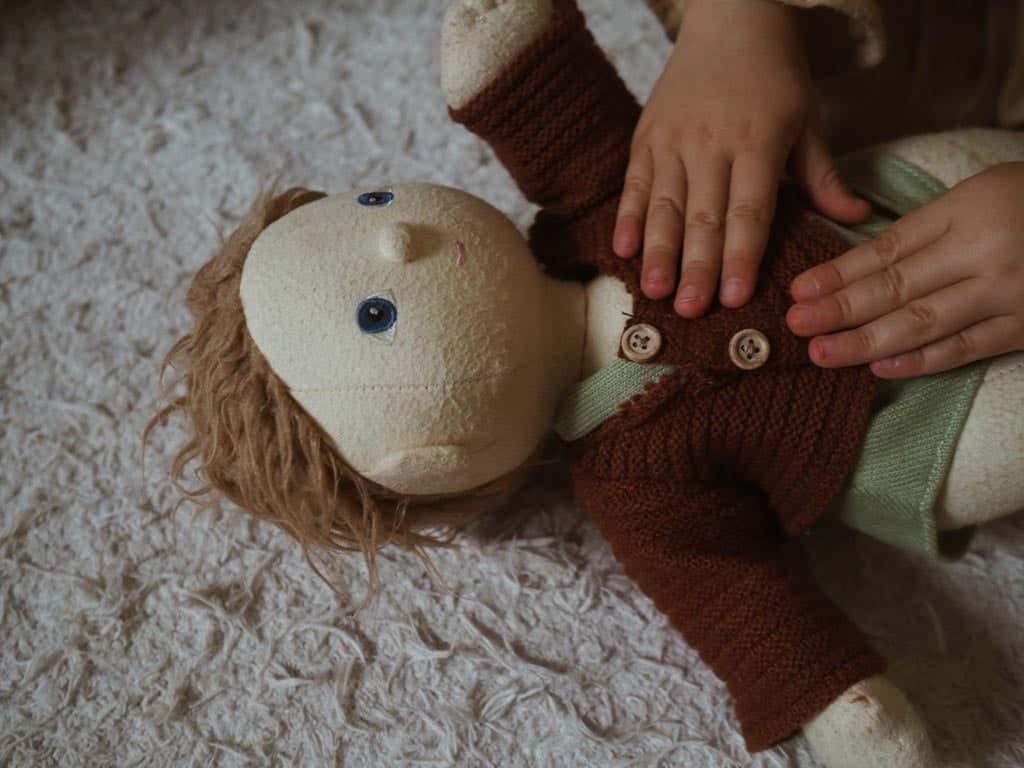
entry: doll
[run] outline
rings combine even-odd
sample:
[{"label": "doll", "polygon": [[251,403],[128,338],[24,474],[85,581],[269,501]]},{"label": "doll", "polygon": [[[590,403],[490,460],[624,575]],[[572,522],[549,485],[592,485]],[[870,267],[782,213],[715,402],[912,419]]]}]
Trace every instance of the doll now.
[{"label": "doll", "polygon": [[[824,765],[933,766],[927,733],[907,700],[883,675],[883,662],[849,621],[822,595],[802,565],[797,537],[856,490],[865,446],[881,433],[877,385],[867,369],[821,370],[809,363],[805,343],[785,330],[786,288],[795,274],[844,250],[845,240],[784,193],[756,296],[743,310],[714,309],[700,321],[686,321],[639,291],[639,265],[611,254],[611,232],[638,106],[592,39],[573,0],[457,0],[447,14],[443,44],[443,89],[454,118],[488,141],[526,196],[541,207],[528,244],[503,214],[464,191],[428,185],[394,185],[329,196],[300,188],[263,198],[196,277],[187,299],[196,325],[168,356],[185,366],[186,393],[164,412],[186,411],[197,435],[177,457],[173,472],[198,459],[211,489],[292,534],[307,552],[354,549],[368,556],[389,542],[414,549],[432,542],[428,529],[478,515],[517,483],[539,445],[554,428],[569,448],[576,494],[630,575],[728,685],[749,750],[760,751],[803,728]],[[943,427],[947,482],[929,498],[942,528],[953,529],[1013,511],[1024,502],[1024,482],[984,446],[995,434],[1007,451],[1024,451],[1020,356],[969,374],[967,403]],[[938,549],[934,524],[927,541]]]}]

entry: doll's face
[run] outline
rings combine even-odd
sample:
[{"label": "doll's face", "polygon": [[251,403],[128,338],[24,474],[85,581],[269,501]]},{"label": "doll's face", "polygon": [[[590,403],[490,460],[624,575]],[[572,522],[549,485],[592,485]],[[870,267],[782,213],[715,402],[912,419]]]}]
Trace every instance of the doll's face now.
[{"label": "doll's face", "polygon": [[546,383],[544,346],[543,275],[513,223],[480,199],[457,190],[427,185],[408,185],[334,195],[301,207],[268,227],[254,243],[243,270],[241,293],[248,328],[256,344],[297,401],[330,435],[344,459],[360,474],[401,494],[457,493],[484,484],[512,470],[528,458],[550,427],[557,398]]}]

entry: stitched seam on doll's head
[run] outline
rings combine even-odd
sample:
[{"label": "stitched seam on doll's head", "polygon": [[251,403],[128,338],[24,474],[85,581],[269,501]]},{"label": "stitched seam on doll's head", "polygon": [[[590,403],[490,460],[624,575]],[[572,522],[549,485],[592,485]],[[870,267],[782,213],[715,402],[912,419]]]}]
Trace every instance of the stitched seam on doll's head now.
[{"label": "stitched seam on doll's head", "polygon": [[353,391],[429,391],[448,388],[468,384],[489,381],[518,372],[523,366],[515,366],[500,373],[484,376],[472,377],[455,381],[424,385],[397,385],[357,384],[333,387],[293,387],[288,390],[296,394],[337,393]]}]

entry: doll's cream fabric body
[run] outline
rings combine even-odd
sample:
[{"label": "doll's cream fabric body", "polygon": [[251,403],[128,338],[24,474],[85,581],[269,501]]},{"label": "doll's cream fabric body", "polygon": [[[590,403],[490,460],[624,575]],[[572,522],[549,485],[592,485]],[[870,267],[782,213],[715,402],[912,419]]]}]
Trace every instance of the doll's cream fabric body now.
[{"label": "doll's cream fabric body", "polygon": [[[550,429],[558,401],[573,384],[615,358],[631,299],[623,284],[607,276],[584,286],[556,281],[544,275],[511,221],[483,201],[457,190],[426,185],[383,186],[394,198],[386,205],[360,205],[358,192],[335,195],[302,207],[269,227],[252,246],[240,286],[247,324],[253,339],[299,403],[329,434],[342,457],[362,475],[401,494],[461,493],[508,473],[528,458]],[[945,527],[955,527],[1024,508],[1024,481],[1012,456],[1024,456],[1024,354],[997,361],[982,386],[960,442],[942,503]],[[826,765],[929,766],[935,764],[923,727],[904,697],[883,678],[873,678],[846,693],[806,727],[814,749]],[[463,105],[544,28],[547,0],[460,0],[448,12],[443,49],[443,86],[450,106]],[[361,302],[377,296],[393,303],[397,319],[385,333],[366,333],[356,321]],[[922,151],[910,142],[896,149],[913,162]],[[933,137],[920,145],[941,152]],[[969,162],[957,172],[969,176]]]}]

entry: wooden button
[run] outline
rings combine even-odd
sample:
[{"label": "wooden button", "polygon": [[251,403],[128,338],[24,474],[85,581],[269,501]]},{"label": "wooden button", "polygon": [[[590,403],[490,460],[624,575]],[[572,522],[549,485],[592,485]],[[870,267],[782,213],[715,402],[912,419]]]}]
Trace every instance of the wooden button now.
[{"label": "wooden button", "polygon": [[628,327],[621,337],[621,348],[625,357],[631,361],[641,363],[649,361],[658,354],[662,346],[662,337],[660,332],[653,326],[641,323]]},{"label": "wooden button", "polygon": [[745,329],[735,334],[729,343],[729,352],[731,360],[738,368],[748,371],[757,369],[764,365],[769,359],[771,350],[770,343],[763,333],[755,329]]}]

